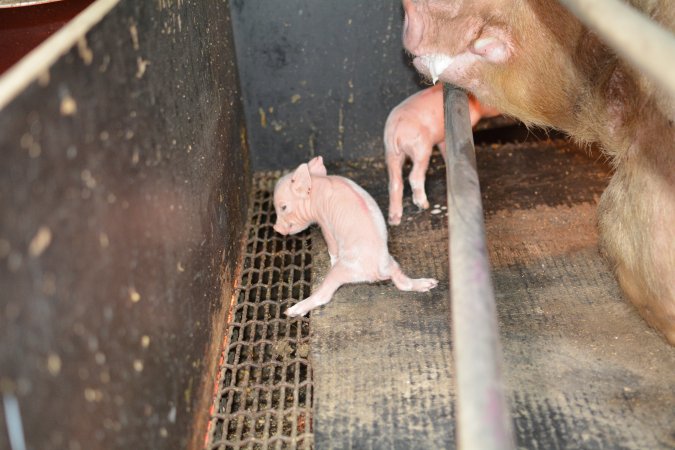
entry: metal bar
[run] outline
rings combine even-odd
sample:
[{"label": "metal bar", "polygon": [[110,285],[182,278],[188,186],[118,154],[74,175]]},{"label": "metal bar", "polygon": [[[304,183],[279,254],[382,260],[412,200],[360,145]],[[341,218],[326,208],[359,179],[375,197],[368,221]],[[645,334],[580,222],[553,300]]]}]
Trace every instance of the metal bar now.
[{"label": "metal bar", "polygon": [[0,0],[0,8],[11,8],[29,6],[41,5],[43,4],[57,2],[63,0]]},{"label": "metal bar", "polygon": [[493,450],[514,448],[510,417],[501,378],[501,351],[499,342],[495,302],[488,260],[479,183],[466,93],[446,83],[444,87],[445,139],[447,153],[446,168],[450,242],[449,246],[451,291],[451,314],[457,399],[457,442],[459,450]]},{"label": "metal bar", "polygon": [[121,0],[96,0],[79,14],[9,69],[0,78],[0,111],[31,83],[44,74],[48,75],[49,68],[57,61],[60,56],[72,48],[79,39],[84,39],[87,33],[91,28],[102,20],[105,16]]},{"label": "metal bar", "polygon": [[26,445],[24,437],[24,433],[18,400],[14,394],[7,392],[2,395],[3,399],[3,403],[5,410],[5,419],[10,442],[11,450],[26,450]]},{"label": "metal bar", "polygon": [[581,20],[588,27],[595,32],[620,55],[658,83],[675,98],[675,35],[623,1],[617,0],[558,0],[562,4]]}]

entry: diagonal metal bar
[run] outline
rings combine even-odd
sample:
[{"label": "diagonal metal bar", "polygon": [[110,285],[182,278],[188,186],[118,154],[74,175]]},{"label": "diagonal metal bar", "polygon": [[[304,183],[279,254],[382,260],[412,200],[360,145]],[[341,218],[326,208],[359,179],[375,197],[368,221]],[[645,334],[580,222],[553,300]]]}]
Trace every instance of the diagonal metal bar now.
[{"label": "diagonal metal bar", "polygon": [[560,2],[592,30],[596,33],[619,54],[666,89],[675,98],[675,37],[673,33],[654,22],[650,18],[623,1],[617,0],[560,0]]}]

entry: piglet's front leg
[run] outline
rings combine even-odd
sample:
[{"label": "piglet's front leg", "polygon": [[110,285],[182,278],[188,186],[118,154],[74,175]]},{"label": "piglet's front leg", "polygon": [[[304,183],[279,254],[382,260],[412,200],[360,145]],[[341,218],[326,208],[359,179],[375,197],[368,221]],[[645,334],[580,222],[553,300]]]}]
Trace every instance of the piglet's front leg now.
[{"label": "piglet's front leg", "polygon": [[333,295],[338,288],[342,285],[354,281],[350,270],[338,261],[329,271],[325,279],[310,297],[309,297],[286,310],[285,314],[290,317],[303,316],[316,307],[323,305],[331,301]]},{"label": "piglet's front leg", "polygon": [[329,229],[325,226],[321,226],[322,234],[326,242],[330,258],[331,266],[333,266],[336,264],[338,257],[338,248],[337,243],[334,237]]}]

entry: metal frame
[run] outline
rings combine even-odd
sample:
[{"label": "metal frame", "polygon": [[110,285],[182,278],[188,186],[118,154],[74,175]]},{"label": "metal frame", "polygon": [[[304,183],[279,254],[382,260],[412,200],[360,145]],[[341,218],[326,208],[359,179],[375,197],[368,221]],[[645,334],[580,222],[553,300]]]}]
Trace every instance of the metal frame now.
[{"label": "metal frame", "polygon": [[444,88],[444,104],[447,157],[446,163],[449,233],[450,282],[451,286],[450,302],[456,381],[457,441],[459,449],[472,449],[490,450],[514,448],[510,416],[504,393],[501,371],[501,351],[498,334],[495,302],[488,260],[483,213],[472,132],[469,118],[468,99],[465,92],[446,84]]}]

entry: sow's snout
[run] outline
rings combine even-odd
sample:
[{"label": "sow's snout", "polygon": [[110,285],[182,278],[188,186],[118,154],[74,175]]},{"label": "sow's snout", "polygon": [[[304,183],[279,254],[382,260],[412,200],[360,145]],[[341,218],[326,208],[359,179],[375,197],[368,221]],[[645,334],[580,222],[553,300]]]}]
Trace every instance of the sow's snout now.
[{"label": "sow's snout", "polygon": [[417,51],[422,41],[425,29],[425,24],[419,10],[420,5],[418,3],[411,0],[403,0],[403,4],[405,15],[404,14],[403,35],[403,45],[408,51],[414,55],[420,55]]}]

